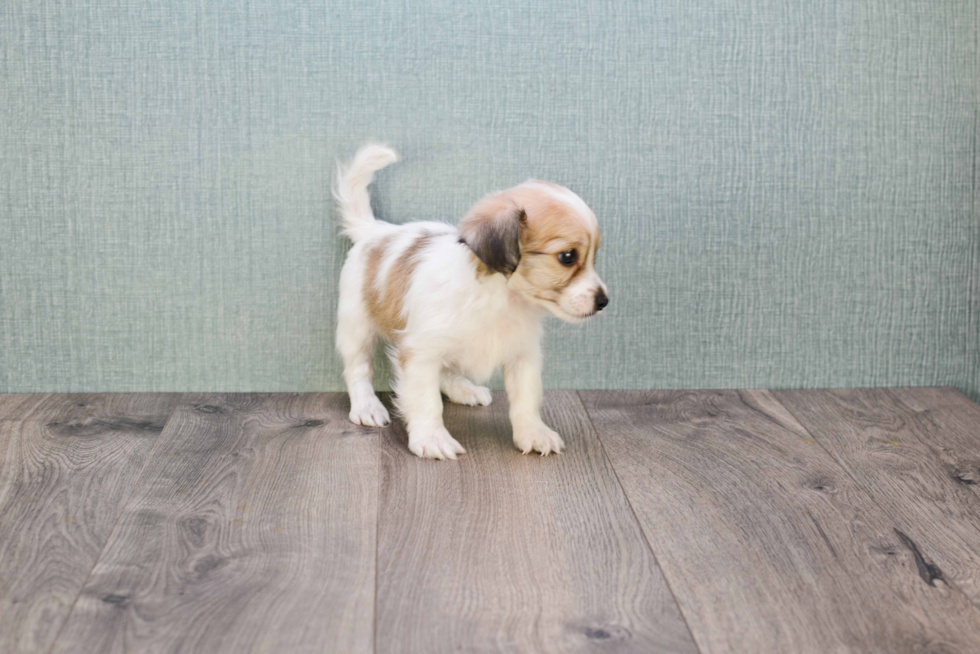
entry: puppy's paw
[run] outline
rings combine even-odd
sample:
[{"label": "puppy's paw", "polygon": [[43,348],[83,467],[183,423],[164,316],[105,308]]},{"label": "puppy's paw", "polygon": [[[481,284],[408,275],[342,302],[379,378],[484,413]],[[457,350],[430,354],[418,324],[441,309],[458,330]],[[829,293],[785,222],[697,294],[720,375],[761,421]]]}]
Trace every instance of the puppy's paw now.
[{"label": "puppy's paw", "polygon": [[442,389],[444,393],[451,402],[458,404],[473,406],[488,406],[492,401],[492,396],[491,392],[488,388],[474,384],[474,383],[462,377],[456,377],[453,382]]},{"label": "puppy's paw", "polygon": [[545,455],[552,453],[559,453],[564,449],[565,445],[560,435],[543,423],[539,422],[526,425],[514,426],[514,445],[526,455],[533,450]]},{"label": "puppy's paw", "polygon": [[353,399],[349,418],[353,423],[361,425],[379,427],[387,425],[390,421],[389,413],[382,403],[374,394],[355,402]]},{"label": "puppy's paw", "polygon": [[416,429],[409,434],[409,450],[420,458],[429,458],[442,460],[447,459],[456,459],[458,454],[464,454],[465,450],[449,433],[444,427],[425,429]]}]

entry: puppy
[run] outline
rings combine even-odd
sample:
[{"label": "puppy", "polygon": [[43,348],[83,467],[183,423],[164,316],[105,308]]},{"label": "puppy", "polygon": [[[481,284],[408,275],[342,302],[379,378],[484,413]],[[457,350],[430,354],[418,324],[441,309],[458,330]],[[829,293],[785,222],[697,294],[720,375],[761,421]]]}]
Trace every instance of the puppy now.
[{"label": "puppy", "polygon": [[452,402],[469,405],[489,405],[492,393],[470,380],[486,381],[497,367],[502,365],[515,446],[525,454],[533,450],[545,455],[563,450],[563,439],[543,422],[539,413],[542,397],[541,319],[548,312],[568,322],[579,323],[603,309],[608,303],[607,289],[593,267],[600,238],[596,217],[582,199],[564,186],[535,180],[484,197],[469,210],[457,228],[441,222],[416,222],[397,226],[374,218],[367,189],[375,172],[398,160],[398,153],[383,145],[368,145],[359,150],[348,167],[340,169],[334,194],[339,204],[344,233],[354,242],[341,272],[336,345],[344,361],[344,374],[351,401],[350,421],[367,426],[387,425],[390,416],[373,391],[372,349],[378,335],[388,340],[397,406],[407,424],[410,451],[422,458],[455,459],[466,450],[444,428],[441,392]]}]

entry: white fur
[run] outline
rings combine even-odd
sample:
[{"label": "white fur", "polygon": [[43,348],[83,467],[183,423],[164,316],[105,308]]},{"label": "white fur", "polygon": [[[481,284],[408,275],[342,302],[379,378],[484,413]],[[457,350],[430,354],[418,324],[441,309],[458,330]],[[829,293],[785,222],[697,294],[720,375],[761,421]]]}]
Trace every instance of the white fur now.
[{"label": "white fur", "polygon": [[344,222],[343,233],[356,243],[374,232],[376,223],[370,204],[370,198],[367,192],[367,188],[373,180],[374,172],[398,161],[398,154],[390,148],[380,145],[368,145],[360,149],[346,169],[342,167],[338,170],[337,183],[334,189],[334,195],[339,204]]},{"label": "white fur", "polygon": [[[372,348],[378,334],[365,306],[363,293],[367,251],[382,238],[395,235],[378,268],[377,283],[382,285],[394,260],[423,233],[435,234],[421,253],[402,302],[405,327],[389,350],[394,370],[397,405],[407,423],[410,451],[423,458],[454,459],[466,450],[444,429],[440,391],[455,403],[485,406],[492,401],[489,390],[469,380],[486,381],[497,367],[503,366],[515,446],[523,452],[537,451],[544,455],[564,449],[562,438],[542,422],[539,411],[542,399],[541,320],[547,309],[570,321],[592,312],[581,299],[603,285],[593,270],[574,283],[583,290],[568,293],[567,307],[542,307],[531,303],[501,274],[479,275],[469,248],[460,242],[457,228],[441,222],[418,222],[398,226],[374,219],[367,190],[375,171],[398,159],[396,152],[384,146],[370,145],[360,149],[347,169],[341,169],[335,194],[343,217],[344,232],[355,241],[341,272],[337,346],[345,365],[344,373],[351,400],[350,420],[369,427],[387,424],[390,416],[373,391]],[[408,354],[404,371],[398,368],[398,352],[402,347]]]}]

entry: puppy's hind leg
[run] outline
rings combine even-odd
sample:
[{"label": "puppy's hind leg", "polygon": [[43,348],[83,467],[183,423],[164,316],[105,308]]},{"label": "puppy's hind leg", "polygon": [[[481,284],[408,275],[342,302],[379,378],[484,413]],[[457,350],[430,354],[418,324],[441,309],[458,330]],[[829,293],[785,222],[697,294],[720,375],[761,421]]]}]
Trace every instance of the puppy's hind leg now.
[{"label": "puppy's hind leg", "polygon": [[351,407],[349,418],[353,423],[368,426],[384,426],[390,422],[389,413],[376,395],[373,388],[373,370],[372,353],[376,332],[368,317],[360,297],[344,297],[343,290],[338,315],[337,347],[344,361],[344,376],[350,397]]},{"label": "puppy's hind leg", "polygon": [[447,368],[443,368],[440,375],[440,390],[452,403],[473,406],[488,406],[492,400],[490,389],[475,384],[465,377]]}]

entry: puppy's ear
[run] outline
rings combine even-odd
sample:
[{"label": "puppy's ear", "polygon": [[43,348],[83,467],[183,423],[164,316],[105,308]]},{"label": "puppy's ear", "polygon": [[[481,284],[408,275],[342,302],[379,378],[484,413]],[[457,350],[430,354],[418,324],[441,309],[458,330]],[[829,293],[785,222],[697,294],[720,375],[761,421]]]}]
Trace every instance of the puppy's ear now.
[{"label": "puppy's ear", "polygon": [[459,226],[460,242],[465,243],[480,260],[491,270],[509,276],[516,270],[521,258],[521,232],[526,226],[526,211],[510,202],[491,197],[477,204],[464,217]]}]

